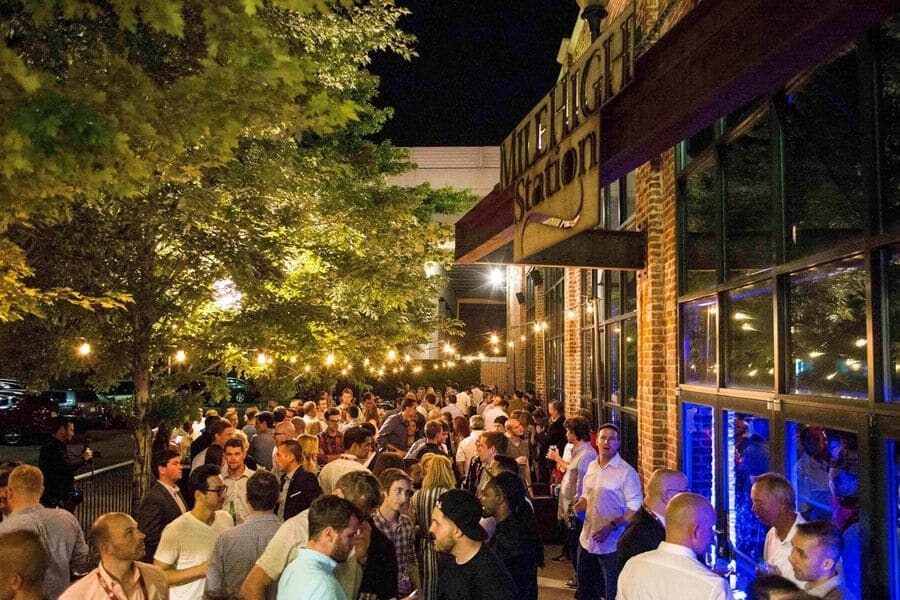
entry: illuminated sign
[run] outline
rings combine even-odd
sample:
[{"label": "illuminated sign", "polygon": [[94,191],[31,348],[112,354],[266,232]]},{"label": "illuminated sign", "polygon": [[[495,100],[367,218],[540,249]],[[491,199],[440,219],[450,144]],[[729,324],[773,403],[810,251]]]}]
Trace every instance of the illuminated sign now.
[{"label": "illuminated sign", "polygon": [[601,129],[600,108],[632,79],[634,59],[634,5],[630,4],[582,56],[569,67],[553,88],[504,141],[501,147],[501,188],[513,186],[515,234],[514,261],[518,262],[577,233],[596,227],[600,222],[600,193],[599,158]]}]

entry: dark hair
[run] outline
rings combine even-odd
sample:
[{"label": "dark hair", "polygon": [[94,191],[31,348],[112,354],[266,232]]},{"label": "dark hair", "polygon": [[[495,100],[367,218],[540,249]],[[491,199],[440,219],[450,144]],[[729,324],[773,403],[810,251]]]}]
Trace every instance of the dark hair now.
[{"label": "dark hair", "polygon": [[188,486],[192,493],[199,491],[204,492],[208,491],[207,484],[209,478],[220,474],[221,468],[222,467],[210,464],[205,464],[196,468],[190,473],[188,481]]},{"label": "dark hair", "polygon": [[517,525],[516,529],[523,536],[524,548],[531,551],[532,558],[538,567],[544,567],[543,545],[538,534],[537,524],[534,512],[527,500],[527,490],[525,485],[515,472],[503,472],[488,480],[486,486],[493,488],[505,498],[510,510],[510,516]]},{"label": "dark hair", "polygon": [[498,425],[505,426],[509,418],[503,415],[500,415],[494,419],[493,425]]},{"label": "dark hair", "polygon": [[750,584],[748,591],[748,600],[769,600],[771,592],[784,592],[799,591],[798,586],[792,581],[782,576],[778,575],[767,574],[757,576]]},{"label": "dark hair", "polygon": [[51,419],[50,424],[50,430],[51,434],[55,434],[60,428],[67,427],[68,424],[73,421],[67,417],[61,415]]},{"label": "dark hair", "polygon": [[297,462],[301,462],[302,458],[302,449],[298,441],[293,439],[289,439],[278,443],[277,447],[287,447],[294,457]]},{"label": "dark hair", "polygon": [[283,406],[277,406],[273,411],[273,419],[276,424],[281,422],[285,420],[287,416],[287,409]]},{"label": "dark hair", "polygon": [[15,460],[7,460],[0,463],[0,487],[6,487],[8,484],[8,478],[13,469],[23,464],[21,461]]},{"label": "dark hair", "polygon": [[228,428],[232,427],[230,421],[220,418],[219,418],[206,429],[212,436],[220,435]]},{"label": "dark hair", "polygon": [[468,419],[462,416],[453,418],[453,428],[454,432],[458,434],[462,438],[467,437],[471,432]]},{"label": "dark hair", "polygon": [[424,397],[424,400],[431,404],[435,403],[437,398],[435,394],[431,393],[427,393]]},{"label": "dark hair", "polygon": [[261,470],[254,473],[247,481],[246,494],[247,500],[251,508],[256,511],[268,511],[273,509],[278,502],[280,490],[280,484],[277,477],[270,472]]},{"label": "dark hair", "polygon": [[222,420],[221,417],[216,414],[207,415],[204,420],[204,431],[211,433],[211,429],[216,422]]},{"label": "dark hair", "polygon": [[354,444],[363,444],[367,438],[373,437],[373,436],[368,429],[361,426],[355,426],[357,427],[352,427],[346,430],[343,435],[343,446],[345,451],[349,450]]},{"label": "dark hair", "polygon": [[506,454],[508,447],[508,440],[504,434],[504,433],[496,431],[486,431],[479,436],[483,438],[487,446],[495,449],[497,454]]},{"label": "dark hair", "polygon": [[230,448],[234,447],[244,449],[244,443],[242,439],[234,437],[226,441],[224,445],[225,448]]},{"label": "dark hair", "polygon": [[457,402],[457,398],[456,394],[449,394],[445,395],[446,403],[450,404],[454,404]]},{"label": "dark hair", "polygon": [[376,428],[372,423],[366,422],[361,424],[358,426],[370,432],[371,436],[375,436],[377,432]]},{"label": "dark hair", "polygon": [[337,407],[332,407],[327,409],[326,410],[324,414],[324,418],[327,419],[333,416],[340,416],[340,411]]},{"label": "dark hair", "polygon": [[583,417],[577,416],[568,418],[564,422],[565,429],[570,430],[576,438],[581,441],[590,441],[590,424],[588,420]]},{"label": "dark hair", "polygon": [[514,458],[510,456],[502,454],[496,454],[492,460],[496,461],[502,472],[510,472],[516,474],[518,473],[518,464]]},{"label": "dark hair", "polygon": [[374,394],[370,391],[366,391],[368,392],[363,393],[362,398],[363,402],[371,398],[374,399]]},{"label": "dark hair", "polygon": [[352,518],[363,519],[357,508],[350,501],[332,494],[320,496],[314,500],[310,506],[308,515],[309,521],[309,539],[316,539],[326,528],[330,527],[336,531],[340,531],[347,528]]},{"label": "dark hair", "polygon": [[269,429],[274,428],[274,417],[272,413],[268,411],[260,411],[256,416],[257,423],[262,423],[266,424]]},{"label": "dark hair", "polygon": [[597,428],[598,433],[604,429],[609,429],[615,431],[618,437],[621,437],[620,431],[618,426],[613,423],[608,422],[601,425]]},{"label": "dark hair", "polygon": [[206,450],[204,462],[205,465],[217,465],[221,470],[224,458],[224,448],[216,445],[211,445]]},{"label": "dark hair", "polygon": [[441,421],[433,420],[434,421],[429,421],[425,424],[424,431],[426,439],[431,439],[441,433],[443,429],[443,425]]},{"label": "dark hair", "polygon": [[400,406],[401,410],[404,410],[412,406],[417,406],[417,401],[413,398],[405,398],[401,401]]},{"label": "dark hair", "polygon": [[384,491],[388,492],[393,483],[399,480],[403,480],[412,484],[412,479],[404,470],[397,468],[387,468],[378,477],[380,483]]},{"label": "dark hair", "polygon": [[404,469],[404,457],[402,453],[396,452],[386,451],[378,454],[373,461],[371,468],[372,475],[378,476],[386,470],[393,468]]},{"label": "dark hair", "polygon": [[825,547],[829,549],[833,559],[837,561],[843,552],[844,546],[841,532],[827,520],[815,520],[802,523],[798,523],[796,527],[796,533],[816,538],[816,546]]},{"label": "dark hair", "polygon": [[501,398],[501,399],[498,404],[500,406],[504,408],[508,408],[509,405],[509,401],[505,398]]},{"label": "dark hair", "polygon": [[348,415],[353,419],[357,419],[359,417],[360,409],[357,405],[351,404],[347,410]]},{"label": "dark hair", "polygon": [[165,467],[168,463],[168,462],[174,458],[178,458],[180,460],[181,456],[178,452],[168,449],[166,449],[153,455],[152,463],[154,475],[158,478],[159,476],[159,467]]}]

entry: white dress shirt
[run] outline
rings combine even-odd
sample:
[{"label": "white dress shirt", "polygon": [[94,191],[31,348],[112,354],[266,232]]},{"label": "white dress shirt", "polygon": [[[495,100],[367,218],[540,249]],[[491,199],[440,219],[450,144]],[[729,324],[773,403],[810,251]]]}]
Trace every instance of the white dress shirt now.
[{"label": "white dress shirt", "polygon": [[733,596],[727,581],[711,571],[697,560],[694,552],[690,548],[662,541],[657,549],[637,555],[627,561],[618,579],[616,600],[669,600],[673,598],[681,598],[695,600],[731,600]]},{"label": "white dress shirt", "polygon": [[597,459],[591,462],[582,482],[582,495],[587,501],[584,526],[580,538],[581,547],[593,554],[607,554],[615,552],[618,540],[624,531],[624,527],[620,526],[610,533],[604,541],[598,543],[592,539],[593,534],[614,520],[619,519],[629,511],[637,511],[643,503],[643,498],[640,480],[636,471],[617,454],[602,468]]},{"label": "white dress shirt", "polygon": [[784,540],[780,539],[774,527],[770,528],[766,535],[763,554],[765,562],[778,568],[782,576],[792,581],[802,589],[805,583],[796,578],[793,568],[789,560],[790,555],[792,551],[792,540],[797,531],[797,524],[805,522],[805,520],[798,512],[795,521]]}]

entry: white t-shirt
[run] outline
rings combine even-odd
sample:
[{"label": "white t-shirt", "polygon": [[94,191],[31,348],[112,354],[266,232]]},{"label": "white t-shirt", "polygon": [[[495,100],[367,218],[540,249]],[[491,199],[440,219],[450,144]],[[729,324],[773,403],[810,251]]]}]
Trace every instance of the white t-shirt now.
[{"label": "white t-shirt", "polygon": [[508,417],[508,416],[499,405],[491,405],[485,409],[483,415],[485,423],[485,431],[494,431],[494,423],[495,419],[501,416]]},{"label": "white t-shirt", "polygon": [[300,547],[305,547],[309,537],[308,510],[304,510],[282,524],[266,546],[265,550],[256,563],[272,580],[277,581],[289,562],[295,558]]},{"label": "white t-shirt", "polygon": [[363,464],[356,460],[350,459],[341,454],[341,456],[325,465],[320,472],[318,476],[319,485],[322,489],[323,494],[332,494],[339,479],[347,473],[355,471],[361,471],[368,470]]},{"label": "white t-shirt", "polygon": [[471,403],[471,399],[468,393],[464,391],[462,391],[457,394],[457,405],[464,414],[469,414],[469,410]]},{"label": "white t-shirt", "polygon": [[[174,565],[176,570],[180,570],[199,565],[210,558],[217,538],[221,533],[233,526],[232,518],[227,512],[220,510],[215,512],[213,523],[209,525],[199,520],[190,512],[181,515],[164,528],[154,559],[166,564]],[[170,587],[170,600],[203,600],[206,579],[202,577],[194,581],[178,586]]]}]

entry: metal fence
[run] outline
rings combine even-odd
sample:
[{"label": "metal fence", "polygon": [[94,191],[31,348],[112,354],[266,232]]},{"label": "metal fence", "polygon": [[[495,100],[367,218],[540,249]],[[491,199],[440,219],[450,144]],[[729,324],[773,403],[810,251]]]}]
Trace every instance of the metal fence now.
[{"label": "metal fence", "polygon": [[122,512],[132,514],[132,477],[134,461],[126,461],[84,473],[75,477],[75,488],[81,490],[84,499],[75,510],[75,516],[86,533],[95,519],[106,512]]}]

